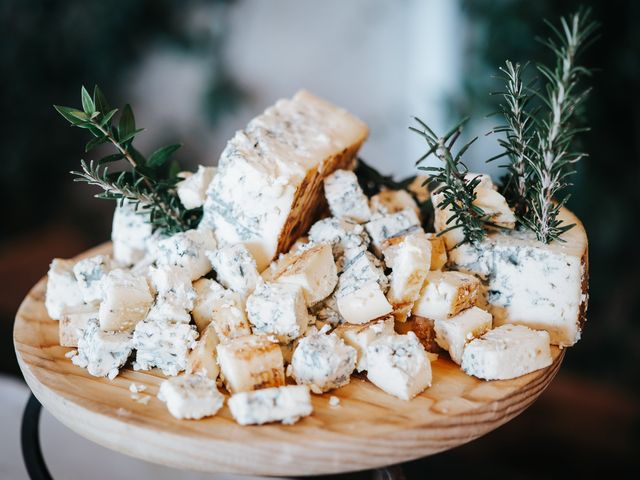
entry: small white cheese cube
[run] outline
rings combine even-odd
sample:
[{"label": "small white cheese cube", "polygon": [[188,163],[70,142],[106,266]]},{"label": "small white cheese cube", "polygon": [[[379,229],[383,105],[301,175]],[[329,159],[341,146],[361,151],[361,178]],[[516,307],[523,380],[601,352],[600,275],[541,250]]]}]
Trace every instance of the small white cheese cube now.
[{"label": "small white cheese cube", "polygon": [[110,255],[97,255],[92,257],[86,258],[79,261],[72,268],[83,298],[85,302],[90,303],[100,301],[102,297],[101,284],[101,280],[112,268]]},{"label": "small white cheese cube", "polygon": [[107,377],[112,380],[119,373],[119,369],[125,364],[132,351],[132,336],[128,333],[119,333],[105,332],[99,329],[98,321],[94,319],[89,319],[78,341],[78,346],[77,355],[72,357],[72,362],[76,365],[86,369],[91,375],[99,377]]},{"label": "small white cheese cube", "polygon": [[243,392],[232,395],[228,402],[231,414],[239,425],[259,425],[271,422],[280,422],[287,425],[294,424],[302,417],[310,415],[313,410],[309,388],[303,384],[279,387],[267,388],[250,392]]},{"label": "small white cheese cube", "polygon": [[148,319],[156,321],[169,321],[189,323],[191,319],[189,312],[193,309],[196,297],[196,293],[192,285],[191,279],[184,269],[174,266],[163,265],[158,267],[149,267],[148,276],[157,295],[154,303],[148,315]]},{"label": "small white cheese cube", "polygon": [[416,202],[411,195],[405,190],[384,190],[370,198],[370,205],[372,213],[384,215],[396,213],[405,209],[409,209],[414,210],[417,216],[420,217],[420,210]]},{"label": "small white cheese cube", "polygon": [[434,325],[437,344],[442,348],[448,351],[452,360],[457,364],[461,363],[464,348],[468,342],[482,335],[492,328],[492,315],[489,313],[477,307],[472,307],[446,320],[435,320]]},{"label": "small white cheese cube", "polygon": [[318,394],[348,384],[350,380],[350,375],[354,371],[357,358],[357,353],[355,349],[345,344],[343,340],[334,334],[327,335],[324,329],[319,332],[313,327],[308,335],[300,339],[293,354],[291,365],[291,373],[297,384],[309,385],[311,391]]},{"label": "small white cheese cube", "polygon": [[198,373],[214,380],[219,376],[219,367],[217,361],[217,355],[216,350],[219,340],[217,335],[212,325],[209,325],[201,334],[195,346],[189,355],[186,371],[189,373]]},{"label": "small white cheese cube", "polygon": [[441,270],[446,264],[448,260],[447,251],[444,239],[440,236],[438,236],[434,233],[428,233],[426,234],[431,244],[431,259],[430,270]]},{"label": "small white cheese cube", "polygon": [[201,375],[183,375],[164,380],[160,386],[157,398],[166,403],[167,408],[172,415],[179,419],[199,419],[215,415],[223,405],[224,401],[224,396],[217,390],[216,381]]},{"label": "small white cheese cube", "polygon": [[339,297],[357,290],[362,286],[368,283],[373,282],[378,283],[382,291],[387,292],[389,285],[389,281],[384,272],[384,267],[382,262],[371,253],[367,251],[359,251],[345,263],[344,271],[339,278],[336,294]]},{"label": "small white cheese cube", "polygon": [[443,320],[455,315],[463,310],[476,304],[478,297],[480,285],[479,279],[472,275],[454,271],[430,271],[427,275],[426,281],[419,298],[414,305],[413,314],[436,320]]},{"label": "small white cheese cube", "polygon": [[114,269],[108,273],[102,282],[103,301],[100,305],[99,313],[100,329],[107,331],[132,331],[137,323],[145,318],[152,304],[153,299],[145,277],[136,276],[129,271],[121,269]]},{"label": "small white cheese cube", "polygon": [[270,387],[276,387],[285,385],[284,366],[282,352],[278,344],[266,336],[260,335],[250,335],[234,338],[228,342],[217,346],[217,355],[222,377],[226,387],[231,393],[235,393],[260,389]]},{"label": "small white cheese cube", "polygon": [[89,320],[92,319],[98,320],[98,306],[93,304],[64,309],[59,324],[59,341],[61,346],[68,347],[77,347],[79,339]]},{"label": "small white cheese cube", "polygon": [[207,189],[213,178],[216,171],[216,167],[206,167],[199,165],[196,173],[192,174],[189,172],[181,181],[176,184],[176,188],[178,196],[181,202],[186,209],[194,209],[203,206],[205,202]]},{"label": "small white cheese cube", "polygon": [[309,240],[315,244],[324,243],[330,243],[332,246],[337,265],[340,272],[344,263],[342,258],[346,251],[364,251],[369,247],[370,240],[363,226],[350,220],[340,219],[334,217],[330,217],[318,221],[309,229]]},{"label": "small white cheese cube", "polygon": [[192,229],[187,231],[178,233],[167,238],[161,240],[156,244],[154,254],[158,266],[170,266],[182,268],[190,276],[191,280],[196,280],[208,273],[211,269],[211,264],[205,253],[208,250],[214,250],[216,247],[216,241],[211,231],[205,229],[201,230]]},{"label": "small white cheese cube", "polygon": [[390,277],[390,286],[387,297],[393,306],[398,321],[405,321],[412,309],[415,301],[419,298],[421,290],[430,268],[431,260],[431,244],[426,234],[422,232],[416,232],[403,236],[392,238],[384,242],[382,248],[386,265],[392,269]]},{"label": "small white cheese cube", "polygon": [[532,330],[525,326],[506,324],[486,333],[481,337],[471,341],[464,349],[461,366],[466,373],[486,380],[502,380],[515,378],[548,366],[553,362],[550,350],[550,338],[548,332]]},{"label": "small white cheese cube", "polygon": [[203,332],[211,322],[215,306],[224,295],[225,289],[214,280],[206,278],[202,278],[192,283],[196,295],[194,302],[194,306],[191,313],[199,332]]},{"label": "small white cheese cube", "polygon": [[312,247],[296,254],[288,254],[272,274],[274,282],[298,285],[302,288],[304,297],[307,305],[311,306],[326,298],[332,293],[338,282],[337,269],[333,257],[332,248],[329,244],[323,243]]},{"label": "small white cheese cube", "polygon": [[237,245],[226,246],[214,251],[206,253],[217,275],[217,280],[224,286],[240,294],[247,295],[254,290],[260,278],[254,258],[246,247],[242,244],[235,244]]},{"label": "small white cheese cube", "polygon": [[361,286],[356,290],[345,294],[337,298],[337,305],[339,312],[346,322],[354,324],[361,324],[388,314],[392,312],[393,308],[386,298],[378,283],[371,282]]},{"label": "small white cheese cube", "polygon": [[147,251],[147,242],[152,234],[152,227],[149,217],[149,213],[138,207],[132,202],[125,200],[121,203],[119,201],[114,213],[111,238],[113,243],[113,253],[115,261],[125,266],[134,264],[143,259]]},{"label": "small white cheese cube", "polygon": [[348,219],[352,220],[358,223],[363,223],[368,221],[371,215],[368,200],[359,184],[356,176],[354,172],[347,170],[337,170],[324,180],[324,184],[325,196],[329,205],[331,212],[334,217]]},{"label": "small white cheese cube", "polygon": [[50,265],[48,273],[47,288],[45,298],[45,304],[49,317],[54,320],[59,320],[65,309],[83,306],[84,302],[80,288],[74,274],[73,269],[74,264],[72,260],[54,259]]},{"label": "small white cheese cube", "polygon": [[412,331],[404,335],[397,335],[385,336],[368,346],[367,351],[367,378],[374,384],[386,392],[404,400],[410,400],[431,385],[432,377],[431,365],[428,356],[420,342]]},{"label": "small white cheese cube", "polygon": [[253,293],[248,297],[246,305],[247,313],[254,332],[275,335],[279,341],[286,343],[299,337],[304,334],[310,321],[302,287],[296,284],[274,283],[260,283]]},{"label": "small white cheese cube", "polygon": [[370,237],[374,251],[379,257],[381,254],[381,248],[384,241],[390,238],[422,230],[421,223],[414,210],[410,209],[405,209],[395,213],[386,215],[376,215],[364,226]]},{"label": "small white cheese cube", "polygon": [[137,350],[136,359],[133,365],[135,370],[149,370],[155,367],[160,368],[165,375],[174,376],[186,369],[189,352],[196,344],[197,332],[194,326],[183,323],[147,321],[142,321],[136,326],[133,336],[133,346]]},{"label": "small white cheese cube", "polygon": [[384,336],[395,334],[394,327],[394,318],[391,316],[360,325],[354,325],[344,324],[339,326],[334,332],[337,335],[348,345],[352,347],[356,350],[358,358],[356,367],[358,372],[360,372],[367,369],[367,359],[366,355],[368,346]]},{"label": "small white cheese cube", "polygon": [[233,338],[251,334],[251,328],[245,313],[245,301],[241,295],[225,289],[215,281],[207,279],[201,279],[194,283],[197,294],[195,305],[192,314],[199,331],[203,332],[208,325],[212,325],[219,339],[223,343]]}]

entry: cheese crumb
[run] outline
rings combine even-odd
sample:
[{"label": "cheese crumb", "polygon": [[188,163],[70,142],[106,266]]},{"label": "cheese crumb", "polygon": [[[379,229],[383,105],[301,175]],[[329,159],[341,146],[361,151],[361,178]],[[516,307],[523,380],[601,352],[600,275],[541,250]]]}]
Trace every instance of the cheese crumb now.
[{"label": "cheese crumb", "polygon": [[141,392],[145,390],[146,390],[146,386],[141,384],[136,384],[132,382],[129,387],[130,392],[135,393]]},{"label": "cheese crumb", "polygon": [[340,400],[339,398],[335,396],[331,396],[329,399],[329,405],[332,407],[336,407],[340,406]]},{"label": "cheese crumb", "polygon": [[77,351],[75,350],[70,350],[69,352],[65,353],[65,358],[67,358],[69,359],[73,357],[77,354]]}]

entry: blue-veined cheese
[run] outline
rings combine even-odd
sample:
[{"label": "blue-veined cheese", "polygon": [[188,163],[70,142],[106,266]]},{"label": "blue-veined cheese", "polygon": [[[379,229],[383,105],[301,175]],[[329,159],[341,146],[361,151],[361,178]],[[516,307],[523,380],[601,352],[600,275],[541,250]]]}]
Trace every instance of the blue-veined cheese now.
[{"label": "blue-veined cheese", "polygon": [[369,207],[369,201],[359,184],[355,173],[349,170],[340,169],[335,171],[324,180],[324,189],[326,198],[331,212],[334,217],[353,221],[357,223],[365,223],[371,218],[371,211]]},{"label": "blue-veined cheese", "polygon": [[355,349],[358,357],[356,366],[358,373],[367,369],[367,349],[369,345],[378,340],[384,336],[395,335],[394,326],[394,319],[392,315],[384,318],[359,325],[343,324],[337,327],[334,332],[338,336],[348,345]]},{"label": "blue-veined cheese", "polygon": [[194,307],[196,297],[196,293],[192,285],[191,276],[181,267],[164,265],[156,267],[151,266],[148,270],[148,276],[156,294],[155,300],[148,314],[148,319],[156,321],[168,321],[188,323],[192,320],[189,313]]},{"label": "blue-veined cheese", "polygon": [[255,260],[244,244],[237,244],[222,247],[216,250],[206,253],[216,273],[217,280],[224,286],[236,292],[246,296],[254,290],[260,278]]},{"label": "blue-veined cheese", "polygon": [[199,419],[215,415],[222,408],[224,401],[224,396],[217,390],[216,381],[201,375],[183,375],[164,380],[160,385],[158,395],[158,399],[166,403],[167,408],[172,415],[179,419]]},{"label": "blue-veined cheese", "polygon": [[416,215],[420,218],[420,210],[416,202],[409,192],[405,190],[384,190],[379,193],[371,197],[370,202],[371,212],[374,214],[384,215],[393,214],[406,209],[410,209],[415,211]]},{"label": "blue-veined cheese", "polygon": [[192,280],[196,280],[208,273],[212,269],[211,264],[205,252],[216,248],[216,242],[212,232],[207,229],[193,229],[178,233],[163,239],[156,244],[153,254],[158,266],[164,266],[181,268]]},{"label": "blue-veined cheese", "polygon": [[206,198],[206,192],[216,172],[216,167],[207,167],[200,165],[195,173],[187,172],[181,172],[183,179],[176,184],[176,191],[181,202],[186,209],[194,209],[204,205]]},{"label": "blue-veined cheese", "polygon": [[310,415],[313,410],[309,388],[303,384],[287,386],[267,388],[249,392],[242,392],[232,395],[228,402],[231,414],[239,425],[259,425],[272,422],[280,422],[287,425],[296,423],[302,417]]},{"label": "blue-veined cheese", "polygon": [[60,319],[65,309],[77,307],[84,305],[82,292],[73,271],[74,262],[70,260],[56,259],[51,262],[48,273],[47,287],[45,297],[45,305],[48,314],[51,319],[56,320]]},{"label": "blue-veined cheese", "polygon": [[370,237],[374,252],[381,257],[381,248],[384,241],[393,237],[403,235],[417,231],[422,231],[421,223],[415,211],[411,209],[405,209],[395,213],[383,215],[374,215],[370,221],[364,225]]},{"label": "blue-veined cheese", "polygon": [[131,331],[141,321],[146,317],[154,299],[145,278],[135,275],[128,270],[122,269],[112,269],[104,278],[101,283],[103,298],[99,310],[100,329],[107,331]]},{"label": "blue-veined cheese", "polygon": [[179,322],[167,322],[146,320],[137,324],[133,334],[133,346],[136,350],[136,358],[133,366],[135,370],[149,370],[155,367],[159,368],[166,375],[174,376],[186,369],[190,350],[195,346],[198,333],[194,326]]},{"label": "blue-veined cheese", "polygon": [[444,320],[457,314],[463,310],[476,304],[480,295],[480,281],[473,275],[455,271],[430,271],[426,277],[425,283],[418,299],[414,305],[413,314],[427,318]]},{"label": "blue-veined cheese", "polygon": [[118,203],[114,213],[111,238],[113,243],[113,253],[115,261],[125,266],[134,264],[143,259],[147,252],[147,242],[152,235],[152,226],[150,222],[148,211],[143,211],[132,202],[125,200]]},{"label": "blue-veined cheese", "polygon": [[492,328],[492,315],[484,310],[474,306],[465,310],[458,314],[445,320],[435,320],[434,324],[435,338],[437,344],[442,348],[448,351],[452,360],[457,364],[461,364],[463,351],[467,343],[483,334]]},{"label": "blue-veined cheese", "polygon": [[60,319],[58,327],[59,331],[59,344],[64,347],[77,347],[79,339],[87,325],[90,319],[98,320],[98,304],[86,304],[75,307],[69,307],[64,309]]},{"label": "blue-veined cheese", "polygon": [[73,266],[73,271],[82,295],[83,299],[86,303],[90,303],[100,301],[102,297],[101,285],[101,281],[106,274],[111,270],[112,266],[111,257],[108,255],[96,255],[79,261]]},{"label": "blue-veined cheese", "polygon": [[219,367],[217,361],[217,354],[216,349],[220,341],[211,323],[200,335],[194,347],[189,354],[186,371],[189,373],[197,373],[206,376],[211,379],[216,380],[219,374]]},{"label": "blue-veined cheese", "polygon": [[343,271],[345,263],[348,263],[356,255],[360,252],[367,250],[370,240],[363,226],[357,223],[347,220],[330,217],[318,221],[309,229],[309,240],[314,244],[327,243],[331,244],[338,273]]}]

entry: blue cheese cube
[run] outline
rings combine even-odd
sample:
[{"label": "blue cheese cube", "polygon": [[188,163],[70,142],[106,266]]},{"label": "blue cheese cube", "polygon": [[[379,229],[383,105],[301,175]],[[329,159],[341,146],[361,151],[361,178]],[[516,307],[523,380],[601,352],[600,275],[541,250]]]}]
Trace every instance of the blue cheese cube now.
[{"label": "blue cheese cube", "polygon": [[132,331],[137,323],[145,318],[154,300],[145,278],[132,274],[129,270],[115,269],[108,273],[102,282],[103,301],[100,305],[99,311],[100,329],[107,331]]},{"label": "blue cheese cube", "polygon": [[213,234],[209,231],[204,229],[200,230],[193,229],[183,232],[181,232],[159,241],[155,247],[154,255],[158,266],[164,266],[177,267],[183,269],[186,274],[190,276],[191,280],[196,280],[208,273],[211,269],[211,264],[205,252],[216,248],[216,242]]},{"label": "blue cheese cube", "polygon": [[415,211],[411,209],[405,209],[395,213],[383,215],[375,215],[365,226],[366,230],[370,236],[374,252],[379,256],[381,255],[381,248],[384,241],[394,237],[408,234],[417,231],[422,231],[421,223]]},{"label": "blue cheese cube", "polygon": [[413,314],[435,320],[443,320],[453,316],[477,303],[479,298],[480,282],[478,278],[472,275],[454,271],[430,271],[427,275],[425,283],[419,298],[414,305]]},{"label": "blue cheese cube", "polygon": [[263,335],[250,335],[234,338],[228,342],[217,346],[217,354],[221,377],[227,389],[233,394],[265,388],[283,386],[285,382],[283,355],[279,345],[272,339]]},{"label": "blue cheese cube", "polygon": [[128,333],[121,333],[105,332],[100,329],[97,319],[89,319],[78,340],[78,347],[77,354],[72,357],[72,362],[76,365],[86,369],[92,376],[114,378],[118,375],[120,369],[126,362],[132,352],[132,336]]},{"label": "blue cheese cube", "polygon": [[420,210],[416,202],[411,195],[405,190],[384,190],[370,198],[370,205],[372,214],[387,215],[396,213],[406,209],[410,209],[414,211],[419,218],[420,216]]},{"label": "blue cheese cube", "polygon": [[138,262],[144,258],[147,252],[147,242],[152,235],[152,225],[151,225],[148,212],[141,209],[134,203],[124,199],[124,202],[119,202],[114,213],[112,229],[113,254],[116,262],[122,265],[128,266]]},{"label": "blue cheese cube", "polygon": [[186,209],[195,209],[204,205],[206,198],[206,192],[216,172],[216,167],[207,167],[199,165],[196,173],[186,172],[182,172],[182,180],[176,184],[176,191],[181,202]]},{"label": "blue cheese cube", "polygon": [[463,350],[461,366],[466,373],[486,380],[503,380],[515,378],[551,365],[552,359],[550,348],[550,338],[548,332],[532,330],[527,327],[520,325],[505,324],[487,332],[482,337],[472,340]]},{"label": "blue cheese cube", "polygon": [[137,324],[133,334],[133,346],[136,350],[136,359],[133,365],[135,370],[149,370],[155,367],[159,368],[165,375],[174,376],[187,368],[189,350],[195,347],[198,334],[194,326],[183,323],[150,321],[146,320]]},{"label": "blue cheese cube", "polygon": [[196,344],[189,355],[186,371],[189,373],[198,373],[214,380],[219,376],[219,366],[217,362],[217,346],[220,342],[213,325],[209,325],[200,335]]},{"label": "blue cheese cube", "polygon": [[246,305],[247,313],[254,332],[275,335],[282,343],[288,343],[304,334],[310,321],[302,287],[294,284],[276,283],[260,283],[253,293],[248,297]]},{"label": "blue cheese cube", "polygon": [[80,306],[65,309],[59,321],[59,342],[61,346],[68,347],[77,347],[80,338],[90,319],[98,320],[98,306],[95,304],[88,304]]},{"label": "blue cheese cube", "polygon": [[392,315],[384,318],[359,325],[343,324],[336,328],[335,333],[338,336],[348,345],[355,349],[358,357],[356,366],[358,373],[367,369],[367,349],[369,345],[378,340],[384,336],[395,335],[394,326],[394,319]]},{"label": "blue cheese cube", "polygon": [[236,292],[246,296],[254,290],[260,278],[254,258],[247,248],[242,244],[235,244],[237,245],[226,246],[214,251],[206,253],[216,273],[218,281],[224,286]]},{"label": "blue cheese cube", "polygon": [[192,285],[191,277],[181,267],[163,265],[158,267],[151,266],[148,271],[148,276],[156,294],[155,301],[148,314],[148,319],[156,321],[168,321],[188,323],[192,320],[189,313],[194,307],[196,296],[196,292]]},{"label": "blue cheese cube", "polygon": [[430,270],[440,270],[447,264],[448,258],[445,242],[443,237],[438,235],[434,233],[425,233],[431,244],[431,255]]},{"label": "blue cheese cube", "polygon": [[324,180],[324,184],[325,196],[332,214],[335,218],[348,219],[358,223],[365,223],[370,219],[371,213],[368,200],[359,184],[355,173],[349,170],[336,170]]},{"label": "blue cheese cube", "polygon": [[48,273],[47,288],[45,298],[45,307],[50,318],[59,321],[65,309],[77,307],[84,305],[82,293],[74,274],[73,269],[74,264],[72,260],[54,259],[50,265]]},{"label": "blue cheese cube", "polygon": [[313,410],[309,388],[303,385],[293,385],[289,386],[267,388],[249,392],[236,393],[229,399],[228,404],[232,415],[239,425],[260,425],[272,422],[280,422],[286,425],[295,424],[300,418],[310,415]]},{"label": "blue cheese cube", "polygon": [[374,384],[389,394],[404,400],[410,400],[431,385],[432,377],[431,365],[427,354],[419,340],[413,332],[406,333],[408,334],[384,336],[367,347],[367,378]]},{"label": "blue cheese cube", "polygon": [[292,376],[298,384],[309,385],[312,392],[319,394],[345,385],[349,383],[351,375],[355,368],[357,353],[355,349],[345,344],[343,340],[334,334],[326,334],[326,328],[319,331],[312,327],[310,333],[299,341],[294,351],[290,367]]},{"label": "blue cheese cube", "polygon": [[86,258],[79,261],[73,266],[73,271],[82,295],[83,299],[86,303],[90,303],[102,300],[101,281],[112,268],[111,256],[105,255],[97,255],[92,257]]},{"label": "blue cheese cube", "polygon": [[338,308],[336,295],[333,293],[327,297],[327,298],[311,307],[309,311],[316,318],[317,322],[328,324],[334,327],[344,322],[344,319],[341,315]]},{"label": "blue cheese cube", "polygon": [[179,419],[199,419],[215,415],[222,407],[224,403],[224,397],[218,390],[215,381],[200,375],[183,375],[164,380],[160,386],[157,398],[166,403],[167,408],[171,415]]},{"label": "blue cheese cube", "polygon": [[451,358],[455,363],[461,364],[463,351],[468,342],[482,335],[492,328],[492,315],[489,313],[477,307],[472,307],[446,320],[435,320],[434,325],[434,329],[436,336],[435,340],[438,345],[449,352]]},{"label": "blue cheese cube", "polygon": [[309,238],[314,244],[325,243],[332,244],[334,256],[338,257],[348,250],[367,250],[370,240],[363,226],[353,221],[333,217],[329,217],[318,221],[309,229]]}]

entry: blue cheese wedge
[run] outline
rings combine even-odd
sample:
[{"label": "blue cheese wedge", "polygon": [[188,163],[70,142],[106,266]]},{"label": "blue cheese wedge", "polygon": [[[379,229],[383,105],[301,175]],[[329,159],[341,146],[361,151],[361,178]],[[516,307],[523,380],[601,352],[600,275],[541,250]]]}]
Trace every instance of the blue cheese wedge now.
[{"label": "blue cheese wedge", "polygon": [[187,368],[189,350],[195,347],[198,334],[194,326],[178,322],[163,322],[146,320],[137,324],[133,334],[133,346],[136,350],[136,358],[133,366],[135,370],[149,370],[155,367],[159,368],[165,375],[174,376]]},{"label": "blue cheese wedge", "polygon": [[430,271],[427,275],[425,283],[418,299],[414,305],[413,314],[435,320],[443,320],[453,316],[477,303],[480,291],[480,281],[475,276],[455,271]]},{"label": "blue cheese wedge", "polygon": [[349,167],[368,132],[364,123],[347,112],[302,90],[291,99],[281,100],[253,120],[229,141],[220,158],[218,170],[207,192],[202,225],[215,231],[217,239],[224,245],[244,243],[254,256],[259,271],[263,271],[279,253],[288,251],[297,238],[305,232],[326,206],[323,196],[323,180],[335,170]]},{"label": "blue cheese wedge", "polygon": [[386,215],[396,213],[406,209],[414,210],[417,216],[420,217],[420,210],[416,202],[409,192],[405,190],[384,190],[370,198],[370,204],[371,210],[373,214]]},{"label": "blue cheese wedge", "polygon": [[435,320],[434,323],[435,338],[436,342],[440,347],[449,352],[451,358],[455,363],[461,364],[463,351],[468,342],[482,335],[492,328],[492,315],[489,313],[477,307],[472,307],[446,320]]},{"label": "blue cheese wedge", "polygon": [[386,297],[393,306],[395,316],[398,321],[405,321],[410,314],[414,304],[419,297],[431,265],[431,242],[425,233],[419,231],[407,235],[391,238],[383,243],[382,248],[386,265],[391,268],[390,281],[390,287]]},{"label": "blue cheese wedge", "polygon": [[131,331],[141,321],[145,318],[153,302],[153,298],[146,280],[144,277],[134,275],[130,271],[122,269],[114,269],[109,272],[102,282],[103,301],[100,305],[99,311],[100,329],[107,331]]},{"label": "blue cheese wedge", "polygon": [[403,235],[417,231],[422,231],[421,223],[416,213],[413,209],[405,209],[395,213],[383,215],[374,215],[371,220],[365,226],[366,230],[370,236],[373,249],[377,256],[381,256],[381,248],[384,241],[394,237]]},{"label": "blue cheese wedge", "polygon": [[471,341],[464,349],[461,365],[463,370],[468,374],[487,380],[503,380],[515,378],[551,365],[552,361],[550,350],[550,337],[546,331],[536,331],[520,325],[505,324],[487,332],[481,337]]},{"label": "blue cheese wedge", "polygon": [[149,220],[149,214],[138,208],[134,203],[124,200],[122,203],[118,202],[113,219],[112,232],[111,236],[113,244],[113,255],[116,262],[125,266],[132,265],[142,260],[145,256],[147,252],[147,243],[152,235],[152,226]]},{"label": "blue cheese wedge", "polygon": [[250,335],[234,338],[228,342],[217,346],[217,355],[221,376],[227,389],[232,393],[245,392],[265,388],[283,386],[285,382],[283,355],[279,345],[273,339],[263,335]]},{"label": "blue cheese wedge", "polygon": [[120,369],[126,362],[132,352],[132,336],[128,333],[105,332],[101,330],[96,319],[89,319],[78,340],[77,354],[72,357],[72,362],[76,365],[86,369],[92,376],[114,378],[118,375]]},{"label": "blue cheese wedge", "polygon": [[337,270],[330,244],[322,243],[311,247],[297,253],[286,254],[271,274],[272,282],[296,285],[301,286],[307,306],[311,306],[323,300],[333,292],[338,282]]},{"label": "blue cheese wedge", "polygon": [[166,403],[167,408],[171,415],[179,419],[199,419],[215,415],[222,407],[224,403],[224,396],[217,390],[216,381],[201,375],[182,375],[164,380],[160,385],[158,395],[158,399]]},{"label": "blue cheese wedge", "polygon": [[216,273],[218,282],[230,289],[245,296],[251,293],[255,288],[260,278],[256,263],[253,257],[247,248],[242,244],[237,244],[224,247],[211,252],[206,253]]},{"label": "blue cheese wedge", "polygon": [[83,299],[87,303],[99,302],[102,298],[101,281],[112,268],[112,263],[110,255],[97,255],[92,257],[86,258],[79,261],[74,265],[73,269],[74,275],[77,280]]},{"label": "blue cheese wedge", "polygon": [[276,336],[280,342],[287,343],[303,335],[307,329],[307,327],[311,320],[308,313],[302,287],[296,284],[282,283],[266,283],[262,282],[248,298],[246,305],[248,317],[254,332],[272,335]]},{"label": "blue cheese wedge", "polygon": [[345,344],[343,340],[334,334],[326,334],[326,328],[318,331],[313,326],[309,333],[304,338],[300,339],[293,355],[290,367],[291,375],[298,384],[308,385],[312,392],[319,394],[345,385],[349,383],[351,375],[355,368],[357,353],[354,348]]},{"label": "blue cheese wedge", "polygon": [[81,306],[64,309],[59,322],[59,342],[61,346],[68,347],[77,347],[79,339],[87,325],[90,319],[98,320],[98,306],[95,304],[87,304]]},{"label": "blue cheese wedge", "polygon": [[206,229],[193,229],[187,231],[178,233],[157,242],[154,249],[154,257],[158,266],[176,267],[182,269],[192,280],[196,280],[208,273],[212,269],[211,264],[206,255],[206,251],[216,249],[216,241],[212,233]]},{"label": "blue cheese wedge", "polygon": [[331,244],[338,273],[343,271],[345,263],[347,263],[360,252],[367,250],[370,240],[363,226],[357,223],[347,220],[330,217],[317,221],[311,228],[309,232],[309,241],[314,244],[327,243]]},{"label": "blue cheese wedge", "polygon": [[216,381],[220,370],[217,361],[217,346],[220,342],[213,325],[209,325],[200,335],[196,344],[189,354],[186,371],[189,373],[198,373]]},{"label": "blue cheese wedge", "polygon": [[563,208],[559,218],[566,224],[577,224],[572,229],[562,235],[562,241],[554,241],[549,244],[538,242],[532,232],[517,230],[489,233],[487,237],[476,245],[463,245],[449,252],[451,268],[479,276],[484,282],[483,295],[493,316],[495,326],[507,323],[521,324],[534,329],[548,330],[553,345],[570,346],[579,340],[587,309],[588,265],[587,237],[581,222],[572,214]]},{"label": "blue cheese wedge", "polygon": [[324,186],[325,196],[329,205],[332,215],[337,218],[350,220],[359,223],[365,223],[370,219],[371,215],[368,198],[364,194],[353,171],[340,169],[334,172],[324,180]]},{"label": "blue cheese wedge", "polygon": [[354,348],[357,353],[357,359],[356,370],[360,372],[367,369],[367,349],[369,345],[383,337],[383,336],[394,335],[394,320],[393,315],[385,318],[373,321],[360,325],[343,324],[336,328],[334,332],[339,337],[348,345]]},{"label": "blue cheese wedge", "polygon": [[286,425],[295,424],[300,418],[310,415],[313,410],[309,388],[303,384],[287,386],[267,388],[250,392],[243,392],[232,395],[228,402],[231,414],[239,425],[259,425],[274,422],[280,422]]},{"label": "blue cheese wedge", "polygon": [[77,307],[84,305],[82,293],[73,271],[74,262],[70,260],[54,259],[49,266],[47,288],[45,298],[45,307],[50,318],[59,321],[65,309]]},{"label": "blue cheese wedge", "polygon": [[404,400],[410,400],[432,384],[432,372],[430,362],[426,352],[413,331],[406,334],[398,335],[384,336],[367,347],[367,377],[372,383],[391,395]]},{"label": "blue cheese wedge", "polygon": [[204,205],[206,198],[206,192],[216,172],[216,167],[207,167],[200,165],[195,173],[187,172],[182,172],[181,175],[183,179],[176,184],[176,191],[181,202],[186,209],[195,209]]}]

